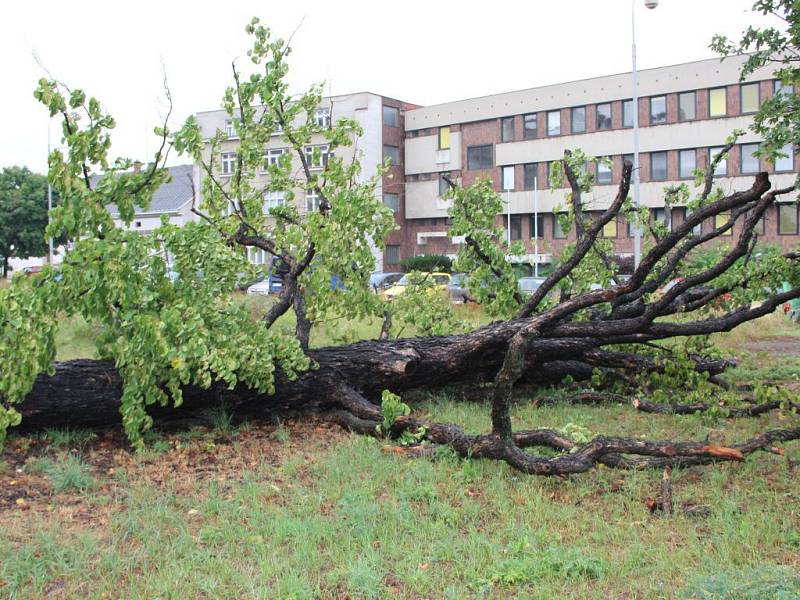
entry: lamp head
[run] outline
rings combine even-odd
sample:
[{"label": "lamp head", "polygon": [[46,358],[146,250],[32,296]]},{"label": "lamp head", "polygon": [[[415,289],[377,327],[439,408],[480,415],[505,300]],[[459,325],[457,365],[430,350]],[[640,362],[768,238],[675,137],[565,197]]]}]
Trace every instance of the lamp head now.
[{"label": "lamp head", "polygon": [[645,6],[649,9],[655,9],[658,5],[658,0],[645,0]]}]

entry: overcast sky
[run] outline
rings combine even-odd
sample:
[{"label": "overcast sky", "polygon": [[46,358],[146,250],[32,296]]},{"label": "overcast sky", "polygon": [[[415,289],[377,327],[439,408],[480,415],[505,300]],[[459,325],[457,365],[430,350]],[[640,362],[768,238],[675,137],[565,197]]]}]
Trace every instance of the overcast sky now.
[{"label": "overcast sky", "polygon": [[[34,59],[34,52],[55,77],[98,98],[117,120],[112,154],[146,159],[156,148],[152,130],[164,112],[161,68],[164,63],[175,105],[173,128],[193,112],[218,108],[223,90],[230,81],[230,63],[237,58],[244,67],[248,40],[243,27],[254,14],[283,37],[295,30],[290,78],[294,90],[322,80],[333,95],[366,90],[424,105],[631,70],[631,2],[627,0],[546,0],[474,2],[470,0],[336,1],[177,1],[97,2],[24,0],[4,3],[0,13],[0,105],[3,117],[0,166],[23,165],[42,173],[46,166],[48,120],[46,111],[31,94],[43,72]],[[639,69],[713,57],[707,45],[716,32],[737,36],[756,18],[749,10],[754,0],[661,0],[658,9],[646,10],[643,0],[636,0]],[[60,129],[53,123],[51,140],[57,145]],[[172,164],[186,161],[173,156]]]}]

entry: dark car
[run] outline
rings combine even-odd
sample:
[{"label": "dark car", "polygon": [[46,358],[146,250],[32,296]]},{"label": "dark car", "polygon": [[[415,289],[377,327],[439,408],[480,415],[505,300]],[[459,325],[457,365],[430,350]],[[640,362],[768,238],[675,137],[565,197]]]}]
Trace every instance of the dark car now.
[{"label": "dark car", "polygon": [[393,272],[375,272],[370,275],[369,283],[375,293],[379,293],[389,288],[403,277],[403,273]]}]

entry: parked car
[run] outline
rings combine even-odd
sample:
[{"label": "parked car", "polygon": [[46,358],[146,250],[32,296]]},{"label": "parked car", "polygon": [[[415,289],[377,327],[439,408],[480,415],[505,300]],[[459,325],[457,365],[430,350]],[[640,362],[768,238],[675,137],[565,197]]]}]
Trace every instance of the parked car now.
[{"label": "parked car", "polygon": [[247,288],[247,293],[264,295],[273,294],[279,294],[283,287],[283,276],[288,272],[289,268],[281,259],[274,257],[269,269],[263,280],[252,285]]},{"label": "parked car", "polygon": [[447,286],[448,291],[451,301],[455,303],[465,303],[471,298],[468,289],[468,275],[464,273],[456,273],[451,276],[450,281]]},{"label": "parked car", "polygon": [[369,282],[375,293],[379,293],[389,288],[403,277],[403,273],[395,272],[376,272],[371,274]]},{"label": "parked car", "polygon": [[[381,295],[385,300],[391,300],[405,292],[411,281],[407,273],[391,287],[383,292]],[[447,273],[437,272],[426,274],[431,278],[434,285],[433,289],[445,291],[451,279],[451,275]]]},{"label": "parked car", "polygon": [[543,277],[522,277],[518,279],[519,289],[520,293],[524,296],[530,296],[538,289],[545,280]]}]

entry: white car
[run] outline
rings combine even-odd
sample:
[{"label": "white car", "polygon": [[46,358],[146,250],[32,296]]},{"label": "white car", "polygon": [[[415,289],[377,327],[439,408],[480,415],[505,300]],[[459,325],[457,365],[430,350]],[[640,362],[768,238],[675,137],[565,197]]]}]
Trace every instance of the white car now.
[{"label": "white car", "polygon": [[[269,279],[265,279],[265,280],[254,284],[247,288],[247,294],[264,295],[270,295],[270,284]],[[276,285],[273,281],[273,291]]]}]

